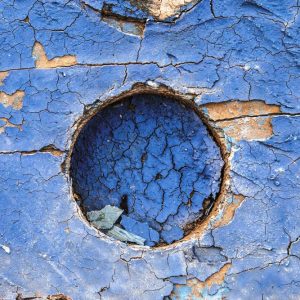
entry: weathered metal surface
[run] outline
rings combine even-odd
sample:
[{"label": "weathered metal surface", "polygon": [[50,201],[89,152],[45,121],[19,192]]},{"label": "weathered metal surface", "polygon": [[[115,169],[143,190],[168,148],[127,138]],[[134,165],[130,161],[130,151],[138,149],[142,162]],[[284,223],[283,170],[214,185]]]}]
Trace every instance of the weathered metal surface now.
[{"label": "weathered metal surface", "polygon": [[[188,3],[168,18],[162,20],[148,10],[135,9],[135,1],[118,1],[111,15],[102,12],[103,1],[37,1],[33,0],[15,1],[5,0],[0,3],[0,256],[0,299],[17,299],[21,297],[45,297],[61,293],[73,299],[161,299],[168,297],[175,299],[255,299],[259,298],[282,299],[299,299],[300,175],[299,26],[299,4],[297,0],[273,1],[259,0],[206,0]],[[117,97],[145,91],[176,96],[197,106],[221,142],[226,167],[220,194],[210,215],[182,241],[162,248],[131,246],[108,237],[98,231],[86,221],[71,191],[69,172],[69,156],[76,134],[87,119],[102,105]],[[137,26],[129,31],[119,24],[128,19]],[[256,103],[253,111],[246,109],[244,103]],[[220,111],[219,105],[224,105],[224,116]],[[227,110],[237,110],[228,117]],[[225,107],[230,102],[236,103],[231,107]],[[109,17],[120,22],[107,21]]]}]

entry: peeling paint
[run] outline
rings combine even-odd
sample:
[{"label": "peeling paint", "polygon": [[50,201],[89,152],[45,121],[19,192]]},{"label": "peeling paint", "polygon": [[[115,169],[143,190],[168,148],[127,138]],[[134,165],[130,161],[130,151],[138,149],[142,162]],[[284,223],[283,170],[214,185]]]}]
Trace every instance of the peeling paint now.
[{"label": "peeling paint", "polygon": [[263,101],[259,100],[243,101],[239,101],[232,101],[217,103],[209,103],[201,106],[202,111],[209,119],[213,121],[216,126],[223,129],[227,137],[235,141],[247,140],[251,141],[260,140],[265,140],[271,137],[273,133],[272,126],[272,116],[281,114],[280,106],[271,104],[267,104]]},{"label": "peeling paint", "polygon": [[[208,290],[214,285],[220,286],[223,284],[226,275],[232,264],[228,263],[223,266],[220,270],[214,273],[210,276],[204,281],[199,280],[194,278],[187,281],[186,285],[176,285],[171,295],[171,299],[177,300],[194,299],[211,299],[207,293]],[[223,299],[222,295],[219,294],[215,299]]]},{"label": "peeling paint", "polygon": [[76,65],[77,61],[76,56],[72,55],[67,55],[60,57],[56,57],[50,60],[49,61],[45,52],[44,48],[41,43],[37,42],[35,42],[32,54],[35,59],[35,64],[36,68],[41,69],[45,69],[61,67],[66,67]]},{"label": "peeling paint", "polygon": [[221,209],[219,207],[219,213],[216,217],[212,219],[212,223],[214,228],[224,226],[230,223],[230,222],[234,217],[235,212],[236,210],[242,203],[245,198],[243,195],[233,195],[233,196],[226,201],[224,201],[223,206]]},{"label": "peeling paint", "polygon": [[8,75],[10,73],[6,71],[2,71],[4,72],[0,72],[0,86],[4,85],[3,84],[3,82]]},{"label": "peeling paint", "polygon": [[5,245],[1,245],[0,243],[0,247],[8,254],[10,254],[11,251],[9,246]]},{"label": "peeling paint", "polygon": [[145,26],[145,22],[134,21],[129,19],[130,20],[123,20],[116,17],[103,15],[102,17],[102,21],[106,23],[110,26],[117,29],[117,30],[130,35],[141,37],[143,36]]},{"label": "peeling paint", "polygon": [[181,7],[191,3],[195,3],[199,1],[196,0],[152,0],[148,1],[145,1],[147,6],[147,8],[152,15],[157,19],[160,20],[164,20],[179,13]]},{"label": "peeling paint", "polygon": [[0,134],[1,134],[5,132],[5,128],[9,127],[12,128],[19,128],[17,129],[22,130],[22,125],[17,124],[17,125],[12,123],[6,118],[0,118]]},{"label": "peeling paint", "polygon": [[[173,21],[181,15],[184,11],[188,11],[194,5],[200,2],[199,0],[147,0],[143,1],[129,0],[124,3],[118,0],[106,0],[103,5],[102,12],[118,12],[119,17],[123,16],[120,13],[120,8],[122,11],[122,6],[124,5],[126,16],[124,17],[130,17],[136,15],[133,13],[136,9],[145,13],[141,16],[136,12],[137,18],[146,19],[150,17],[158,21]],[[98,6],[94,3],[87,0],[85,0],[85,4],[87,2],[95,8]]]},{"label": "peeling paint", "polygon": [[226,119],[231,119],[243,117],[257,116],[275,114],[281,113],[280,106],[271,104],[267,104],[263,101],[254,100],[248,101],[239,101],[234,101],[225,102],[217,103],[209,103],[202,106],[207,109],[207,113],[208,117],[214,121],[218,121]]},{"label": "peeling paint", "polygon": [[39,300],[37,299],[44,300],[73,300],[70,297],[63,294],[57,294],[45,296],[45,297],[39,294],[40,293],[35,293],[35,295],[33,296],[23,296],[23,294],[22,293],[18,293],[16,299],[17,300]]},{"label": "peeling paint", "polygon": [[216,125],[224,130],[225,134],[236,141],[246,140],[250,141],[261,140],[265,140],[269,138],[273,135],[272,125],[271,120],[272,122],[272,117],[244,117],[246,118],[235,119],[227,121],[220,121],[216,122]]},{"label": "peeling paint", "polygon": [[5,107],[11,107],[16,110],[20,110],[23,106],[23,99],[25,95],[25,92],[21,90],[18,90],[12,94],[9,95],[4,92],[0,92],[0,103]]}]

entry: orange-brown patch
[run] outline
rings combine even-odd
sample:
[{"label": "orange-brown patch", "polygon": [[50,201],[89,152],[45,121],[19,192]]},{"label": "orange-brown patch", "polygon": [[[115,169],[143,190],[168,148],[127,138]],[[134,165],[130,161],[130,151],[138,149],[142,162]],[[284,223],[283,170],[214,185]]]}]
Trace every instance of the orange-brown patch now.
[{"label": "orange-brown patch", "polygon": [[244,140],[265,140],[269,138],[273,135],[273,131],[271,122],[272,118],[270,117],[246,117],[242,118],[224,121],[216,121],[216,125],[224,130],[225,134],[230,137],[237,141]]},{"label": "orange-brown patch", "polygon": [[217,103],[213,103],[205,104],[204,106],[208,111],[209,118],[215,121],[236,118],[240,117],[257,116],[272,114],[281,113],[279,105],[271,105],[267,104],[263,101],[255,100],[250,101],[236,101]]},{"label": "orange-brown patch", "polygon": [[19,110],[22,108],[23,104],[23,99],[25,94],[24,91],[18,90],[16,92],[10,95],[3,92],[0,92],[0,103],[4,105],[4,107],[9,107],[10,105],[13,109],[17,110]]},{"label": "orange-brown patch", "polygon": [[56,57],[50,60],[49,61],[47,57],[45,51],[43,47],[39,42],[35,42],[33,49],[33,55],[36,59],[35,64],[36,68],[44,69],[61,67],[65,67],[72,66],[77,64],[76,56],[72,55],[67,55],[60,57]]}]

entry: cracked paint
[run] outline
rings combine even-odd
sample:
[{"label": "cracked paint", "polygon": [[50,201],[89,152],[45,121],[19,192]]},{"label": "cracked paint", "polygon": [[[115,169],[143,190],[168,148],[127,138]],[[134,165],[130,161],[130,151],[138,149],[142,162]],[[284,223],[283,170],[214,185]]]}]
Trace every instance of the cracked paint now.
[{"label": "cracked paint", "polygon": [[[255,0],[149,1],[88,0],[58,1],[32,0],[16,1],[2,0],[0,4],[0,278],[0,298],[7,300],[25,299],[36,296],[41,299],[60,294],[73,300],[100,299],[150,300],[155,299],[223,299],[298,299],[300,294],[299,282],[300,274],[299,246],[300,210],[300,151],[299,2],[295,0]],[[209,215],[198,223],[193,230],[182,239],[171,244],[156,247],[127,245],[108,236],[92,227],[79,207],[80,199],[72,193],[72,181],[70,177],[70,156],[79,133],[97,112],[113,103],[141,94],[154,94],[160,97],[174,97],[189,107],[193,106],[199,113],[203,123],[220,146],[224,165],[220,187]]]}]

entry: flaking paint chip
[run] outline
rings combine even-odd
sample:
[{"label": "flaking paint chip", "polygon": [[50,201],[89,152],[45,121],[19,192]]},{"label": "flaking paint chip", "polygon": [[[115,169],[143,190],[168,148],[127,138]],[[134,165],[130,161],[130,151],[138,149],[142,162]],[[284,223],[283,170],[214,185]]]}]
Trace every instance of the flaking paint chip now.
[{"label": "flaking paint chip", "polygon": [[116,222],[123,212],[123,210],[116,207],[110,205],[106,205],[104,208],[98,211],[91,211],[87,213],[87,216],[90,222],[92,222],[95,227],[99,229],[102,229],[107,230],[112,228]]}]

